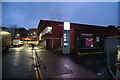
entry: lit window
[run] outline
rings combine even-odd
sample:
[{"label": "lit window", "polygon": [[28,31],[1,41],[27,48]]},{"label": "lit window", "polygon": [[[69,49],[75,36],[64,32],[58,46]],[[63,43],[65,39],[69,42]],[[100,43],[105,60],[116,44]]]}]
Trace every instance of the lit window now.
[{"label": "lit window", "polygon": [[19,34],[16,35],[19,36]]},{"label": "lit window", "polygon": [[36,32],[33,33],[36,34]]},{"label": "lit window", "polygon": [[52,27],[47,27],[47,31],[48,33],[52,33]]},{"label": "lit window", "polygon": [[96,37],[96,42],[99,42],[100,40],[100,38],[98,37]]},{"label": "lit window", "polygon": [[48,33],[52,33],[52,28],[53,27],[49,26],[47,27],[40,33],[41,35],[42,36]]}]

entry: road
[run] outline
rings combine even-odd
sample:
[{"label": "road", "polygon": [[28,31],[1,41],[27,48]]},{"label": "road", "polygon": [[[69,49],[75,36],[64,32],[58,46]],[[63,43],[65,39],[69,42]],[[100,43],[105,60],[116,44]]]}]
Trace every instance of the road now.
[{"label": "road", "polygon": [[32,52],[31,47],[25,46],[21,46],[23,47],[15,48],[11,48],[9,51],[5,52],[2,53],[2,71],[3,69],[2,74],[2,78],[36,78],[35,72],[35,68],[33,60],[33,50]]},{"label": "road", "polygon": [[[6,78],[28,78],[32,79],[39,78],[51,78],[50,80],[54,78],[94,78],[92,79],[98,78],[97,73],[97,72],[101,71],[100,65],[104,65],[106,64],[99,61],[98,62],[100,63],[96,63],[95,61],[103,57],[97,56],[95,55],[94,57],[89,55],[85,56],[77,55],[78,56],[72,55],[64,55],[58,54],[55,52],[49,51],[45,49],[42,49],[36,46],[34,51],[33,49],[32,51],[30,46],[21,46],[23,47],[16,48],[12,48],[6,52],[3,52],[2,55],[2,62],[3,76],[2,74],[3,79]],[[34,59],[35,53],[35,49],[37,54],[38,58],[37,57],[38,64],[41,66],[36,67],[34,61],[36,60]]]}]

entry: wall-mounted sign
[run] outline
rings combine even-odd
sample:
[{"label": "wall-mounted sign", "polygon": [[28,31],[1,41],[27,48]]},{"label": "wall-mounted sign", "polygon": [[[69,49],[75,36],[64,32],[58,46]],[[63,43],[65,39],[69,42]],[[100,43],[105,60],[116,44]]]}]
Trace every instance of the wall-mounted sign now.
[{"label": "wall-mounted sign", "polygon": [[93,34],[83,33],[80,35],[87,36],[93,36]]},{"label": "wall-mounted sign", "polygon": [[93,44],[93,38],[84,38],[86,39],[85,44],[87,46],[92,46]]}]

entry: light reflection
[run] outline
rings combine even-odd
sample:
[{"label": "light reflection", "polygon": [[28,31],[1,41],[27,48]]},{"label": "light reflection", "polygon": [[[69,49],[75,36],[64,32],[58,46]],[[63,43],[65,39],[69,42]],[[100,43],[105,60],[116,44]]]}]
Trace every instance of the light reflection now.
[{"label": "light reflection", "polygon": [[118,62],[120,62],[120,51],[118,51],[118,55],[117,56]]},{"label": "light reflection", "polygon": [[69,78],[66,76],[70,76],[72,74],[63,74],[65,75],[60,75],[65,78],[65,77]]},{"label": "light reflection", "polygon": [[[61,58],[60,60],[60,64],[66,67],[68,70],[73,71],[75,71],[72,69],[76,69],[75,64],[71,61],[69,56],[65,57],[67,58]],[[72,78],[70,77],[74,74],[72,73],[67,73],[69,74],[64,74],[60,76],[63,78]]]}]

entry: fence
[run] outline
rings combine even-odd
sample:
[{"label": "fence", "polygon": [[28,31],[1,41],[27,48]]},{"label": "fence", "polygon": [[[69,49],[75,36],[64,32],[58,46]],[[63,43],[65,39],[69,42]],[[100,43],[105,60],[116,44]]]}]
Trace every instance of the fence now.
[{"label": "fence", "polygon": [[117,80],[118,80],[119,77],[120,79],[120,36],[116,36],[114,37],[109,37],[105,40],[104,41],[104,50],[106,54],[107,58],[107,65],[110,72],[113,77]]}]

